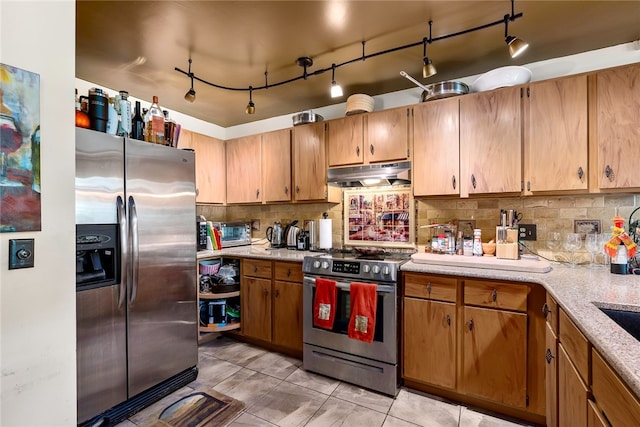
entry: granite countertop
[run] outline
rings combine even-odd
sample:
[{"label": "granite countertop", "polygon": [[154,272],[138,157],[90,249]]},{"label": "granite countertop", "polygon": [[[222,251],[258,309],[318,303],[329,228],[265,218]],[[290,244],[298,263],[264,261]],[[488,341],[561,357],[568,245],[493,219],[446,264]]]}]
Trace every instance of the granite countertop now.
[{"label": "granite countertop", "polygon": [[631,336],[600,310],[594,303],[606,308],[613,308],[640,312],[640,275],[613,275],[605,268],[593,269],[583,266],[572,267],[554,264],[551,271],[547,273],[533,273],[460,267],[449,267],[438,265],[420,264],[409,261],[401,266],[402,271],[443,274],[482,278],[529,282],[542,285],[576,324],[587,338],[624,380],[637,396],[640,396],[640,342]]},{"label": "granite countertop", "polygon": [[216,251],[197,251],[197,260],[220,256],[230,256],[252,258],[271,260],[297,262],[302,262],[305,256],[316,256],[321,254],[318,252],[293,250],[284,248],[280,249],[271,249],[268,244],[254,244],[250,245],[242,246],[228,248]]}]

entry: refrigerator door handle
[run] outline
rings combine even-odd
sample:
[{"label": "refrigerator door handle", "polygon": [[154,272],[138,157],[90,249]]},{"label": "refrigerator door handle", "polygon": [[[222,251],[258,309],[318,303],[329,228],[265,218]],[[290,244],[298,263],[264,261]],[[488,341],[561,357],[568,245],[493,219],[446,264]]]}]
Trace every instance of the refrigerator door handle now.
[{"label": "refrigerator door handle", "polygon": [[128,269],[129,265],[128,260],[128,246],[127,225],[127,221],[124,202],[121,196],[118,196],[116,201],[117,215],[117,219],[119,228],[120,248],[120,280],[118,300],[118,308],[121,309],[125,303],[128,279]]},{"label": "refrigerator door handle", "polygon": [[137,294],[139,259],[138,236],[138,220],[136,206],[134,198],[131,195],[128,200],[129,214],[129,236],[131,244],[131,279],[128,283],[129,293],[129,305],[133,305],[135,302]]}]

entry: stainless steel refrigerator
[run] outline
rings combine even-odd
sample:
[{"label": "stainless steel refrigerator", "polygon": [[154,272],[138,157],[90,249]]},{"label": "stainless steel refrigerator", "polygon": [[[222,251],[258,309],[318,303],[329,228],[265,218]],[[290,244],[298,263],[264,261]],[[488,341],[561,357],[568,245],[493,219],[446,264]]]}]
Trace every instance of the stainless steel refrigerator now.
[{"label": "stainless steel refrigerator", "polygon": [[[77,232],[76,274],[78,423],[82,423],[106,412],[109,422],[118,421],[196,378],[197,372],[197,333],[195,201],[195,183],[194,153],[84,129],[76,128],[76,218]],[[82,255],[90,252],[86,259],[93,265],[89,268],[82,266]],[[93,243],[102,244],[103,249],[91,249]],[[78,277],[97,277],[97,280],[85,280]],[[109,281],[109,268],[116,272]],[[104,230],[114,230],[113,238]]]}]

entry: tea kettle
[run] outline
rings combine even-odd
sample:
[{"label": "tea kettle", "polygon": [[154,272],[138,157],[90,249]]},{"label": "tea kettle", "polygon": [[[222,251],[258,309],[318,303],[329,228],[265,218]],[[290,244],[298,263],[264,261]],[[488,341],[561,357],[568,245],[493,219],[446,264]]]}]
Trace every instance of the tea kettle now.
[{"label": "tea kettle", "polygon": [[280,248],[285,246],[284,235],[284,229],[279,221],[275,221],[274,226],[269,226],[266,230],[266,239],[270,242],[272,248]]}]

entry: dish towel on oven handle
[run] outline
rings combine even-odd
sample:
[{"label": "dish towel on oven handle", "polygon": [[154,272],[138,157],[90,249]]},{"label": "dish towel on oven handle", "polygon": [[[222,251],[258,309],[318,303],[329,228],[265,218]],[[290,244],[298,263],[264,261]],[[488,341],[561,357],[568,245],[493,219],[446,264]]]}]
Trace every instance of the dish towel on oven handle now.
[{"label": "dish towel on oven handle", "polygon": [[360,340],[368,343],[372,343],[374,336],[376,318],[377,300],[377,284],[353,282],[350,285],[350,296],[351,312],[348,330],[348,337],[354,339]]},{"label": "dish towel on oven handle", "polygon": [[315,280],[316,290],[313,305],[313,326],[325,329],[332,329],[334,321],[336,309],[335,308],[337,297],[336,281],[322,278],[316,278]]}]

